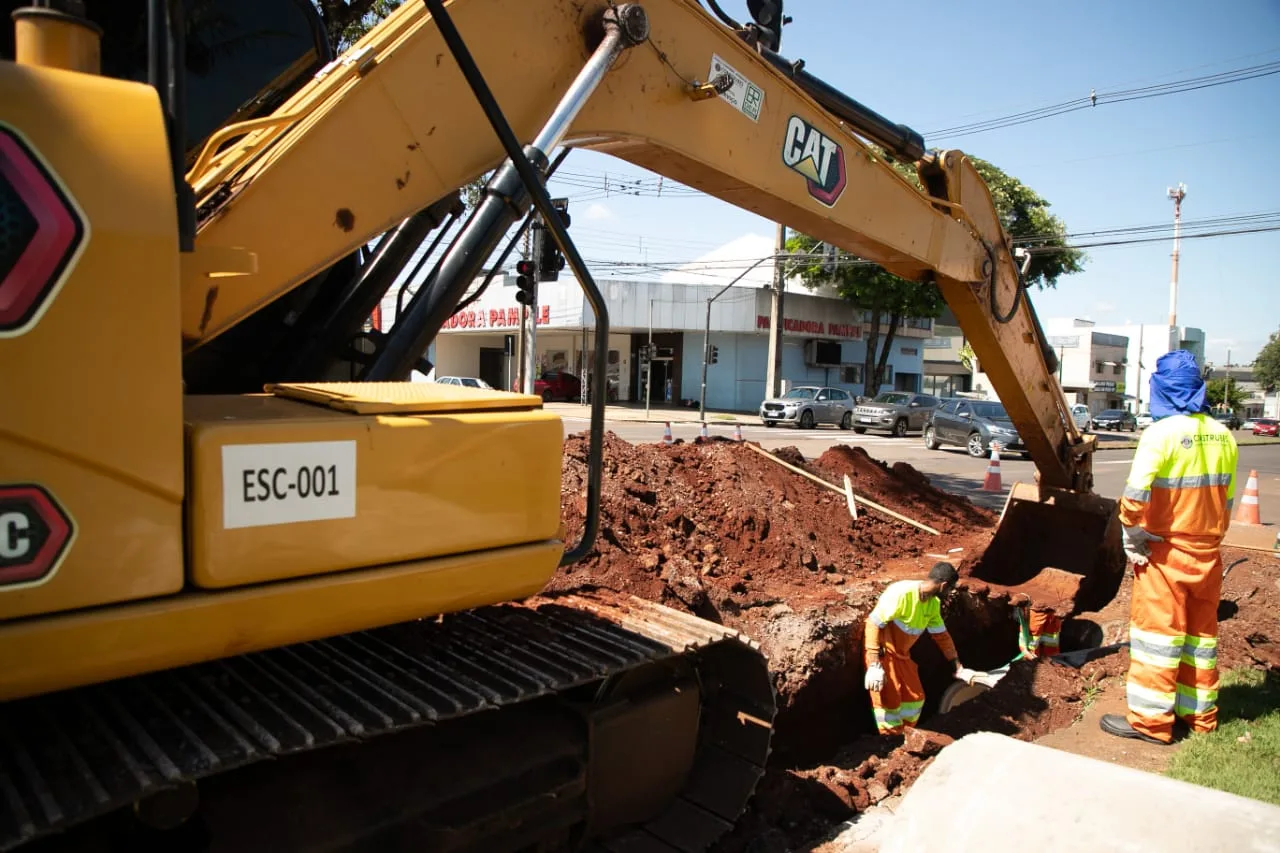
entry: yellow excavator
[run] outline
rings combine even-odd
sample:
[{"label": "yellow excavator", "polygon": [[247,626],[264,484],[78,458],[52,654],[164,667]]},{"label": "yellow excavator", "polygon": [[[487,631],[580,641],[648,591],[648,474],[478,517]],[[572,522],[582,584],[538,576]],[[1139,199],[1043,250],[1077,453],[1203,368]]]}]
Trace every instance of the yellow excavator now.
[{"label": "yellow excavator", "polygon": [[[1037,465],[1038,483],[1016,489],[982,565],[988,577],[1016,584],[1050,568],[1081,575],[1081,602],[1109,601],[1121,578],[1114,505],[1091,494],[1092,439],[1074,428],[1015,256],[984,184],[962,152],[927,150],[918,134],[877,114],[780,54],[782,3],[750,1],[750,22],[737,22],[714,0],[408,0],[338,57],[308,0],[50,0],[13,5],[0,80],[0,850],[703,850],[734,825],[768,761],[775,702],[764,656],[739,631],[642,601],[535,597],[558,568],[590,554],[598,527],[605,382],[594,385],[585,524],[575,544],[560,524],[562,424],[535,396],[406,381],[514,227],[536,214],[582,286],[597,318],[594,375],[603,376],[609,318],[601,295],[544,187],[548,176],[571,149],[605,152],[941,289]],[[370,316],[432,232],[450,241],[393,322],[370,326]],[[887,158],[916,163],[924,193],[896,174]],[[468,211],[459,190],[492,171],[478,202]]]}]

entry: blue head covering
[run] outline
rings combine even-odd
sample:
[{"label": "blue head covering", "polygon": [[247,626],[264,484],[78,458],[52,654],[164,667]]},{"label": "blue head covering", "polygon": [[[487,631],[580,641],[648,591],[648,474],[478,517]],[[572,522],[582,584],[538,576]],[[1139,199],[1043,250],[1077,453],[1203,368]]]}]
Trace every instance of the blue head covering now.
[{"label": "blue head covering", "polygon": [[1178,349],[1158,357],[1156,371],[1151,375],[1150,386],[1151,415],[1154,420],[1177,414],[1192,414],[1210,411],[1206,398],[1206,387],[1194,356],[1189,351]]}]

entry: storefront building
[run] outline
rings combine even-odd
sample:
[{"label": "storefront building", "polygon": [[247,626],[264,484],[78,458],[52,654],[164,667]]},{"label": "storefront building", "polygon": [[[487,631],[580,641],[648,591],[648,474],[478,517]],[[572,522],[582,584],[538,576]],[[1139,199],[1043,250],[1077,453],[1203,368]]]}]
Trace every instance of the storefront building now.
[{"label": "storefront building", "polygon": [[[697,405],[701,390],[704,336],[707,325],[707,301],[721,291],[721,286],[629,281],[598,281],[606,301],[611,327],[607,360],[609,398],[622,402],[643,402],[646,382],[639,357],[640,347],[651,340],[660,353],[647,380],[651,404]],[[787,385],[824,384],[862,395],[868,317],[844,300],[787,292],[784,303],[782,378]],[[765,395],[771,291],[749,285],[732,287],[711,303],[709,341],[716,358],[707,368],[706,408],[754,412]],[[512,388],[520,314],[513,277],[497,276],[480,298],[450,319],[426,355],[435,367],[432,376],[476,376],[499,388]],[[565,275],[559,281],[539,284],[535,349],[540,372],[561,371],[588,377],[594,349],[594,316],[574,278]],[[923,376],[923,341],[933,336],[931,320],[911,319],[900,323],[886,366],[882,389],[921,390]],[[382,308],[389,321],[395,308],[393,299]]]},{"label": "storefront building", "polygon": [[[1092,321],[1068,318],[1047,320],[1043,324],[1047,341],[1058,357],[1058,380],[1068,404],[1086,404],[1093,415],[1108,409],[1133,408],[1134,398],[1128,391],[1127,377],[1130,340],[1124,336],[1096,330]],[[977,364],[972,385],[975,391],[985,391],[992,399],[996,396],[986,375]]]}]

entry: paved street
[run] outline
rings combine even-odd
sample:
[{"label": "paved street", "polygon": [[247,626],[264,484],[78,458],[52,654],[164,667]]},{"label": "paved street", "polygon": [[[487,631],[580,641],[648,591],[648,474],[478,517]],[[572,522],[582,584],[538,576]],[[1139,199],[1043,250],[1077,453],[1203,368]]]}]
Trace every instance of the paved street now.
[{"label": "paved street", "polygon": [[[935,451],[926,450],[918,433],[900,439],[882,434],[858,434],[829,427],[801,430],[781,427],[767,428],[758,423],[742,425],[743,437],[770,449],[791,445],[796,447],[811,460],[836,443],[864,447],[872,457],[890,464],[903,460],[928,475],[934,484],[945,490],[969,496],[976,503],[998,510],[1003,503],[1004,494],[980,491],[988,460],[971,458],[960,448],[945,448]],[[1250,468],[1258,471],[1262,522],[1280,525],[1280,444],[1261,446],[1240,446],[1237,497],[1242,493]],[[1095,461],[1095,486],[1101,495],[1112,498],[1120,497],[1134,452],[1130,449],[1100,450]],[[663,438],[663,413],[654,413],[654,421],[630,420],[610,420],[605,427],[623,439],[636,443],[659,442]],[[1017,457],[1001,459],[1002,484],[1007,488],[1014,481],[1032,482],[1035,464]],[[673,437],[691,441],[699,435],[700,424],[690,421],[672,421]],[[589,422],[586,418],[562,412],[566,435],[586,431]],[[734,429],[731,422],[708,420],[708,434],[732,438]],[[1241,432],[1236,434],[1241,439],[1248,434]],[[1125,433],[1124,440],[1135,436]]]}]

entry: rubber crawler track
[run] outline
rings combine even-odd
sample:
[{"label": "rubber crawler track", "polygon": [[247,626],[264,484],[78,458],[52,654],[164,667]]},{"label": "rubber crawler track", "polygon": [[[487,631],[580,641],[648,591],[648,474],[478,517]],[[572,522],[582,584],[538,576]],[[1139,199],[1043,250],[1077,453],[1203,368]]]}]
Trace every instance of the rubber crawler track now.
[{"label": "rubber crawler track", "polygon": [[739,632],[637,598],[618,604],[575,596],[515,605],[499,605],[140,676],[0,705],[0,850],[10,850],[45,835],[72,827],[181,782],[198,780],[258,762],[507,706],[599,681],[668,657],[693,657],[703,702],[694,764],[681,794],[648,824],[588,849],[603,851],[701,851],[730,828],[754,790],[768,757],[776,701],[766,663],[755,644]]}]

